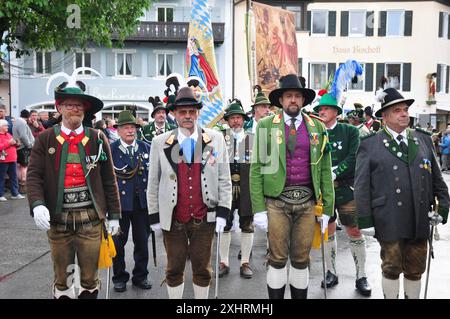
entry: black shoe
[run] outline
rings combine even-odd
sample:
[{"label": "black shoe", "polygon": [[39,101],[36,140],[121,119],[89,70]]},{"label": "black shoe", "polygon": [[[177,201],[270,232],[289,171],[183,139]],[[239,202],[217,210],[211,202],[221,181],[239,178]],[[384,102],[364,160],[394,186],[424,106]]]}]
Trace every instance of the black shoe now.
[{"label": "black shoe", "polygon": [[240,268],[240,275],[241,277],[249,279],[253,277],[253,272],[249,265],[249,263],[243,263]]},{"label": "black shoe", "polygon": [[147,290],[152,288],[152,285],[147,281],[149,280],[145,279],[139,282],[133,282],[133,286],[135,286],[141,289]]},{"label": "black shoe", "polygon": [[80,293],[78,297],[78,299],[97,299],[98,294],[98,290],[96,289],[92,292],[87,291],[89,290],[85,290]]},{"label": "black shoe", "polygon": [[366,277],[359,278],[361,279],[356,280],[355,285],[356,288],[359,293],[364,296],[371,296],[371,288],[368,282]]},{"label": "black shoe", "polygon": [[127,288],[126,287],[126,282],[116,282],[118,283],[114,283],[114,291],[119,292],[125,292]]},{"label": "black shoe", "polygon": [[[326,279],[327,288],[330,288],[338,284],[338,276],[334,275],[333,273],[328,270],[327,272]],[[324,283],[322,280],[321,285],[321,287],[324,288]]]},{"label": "black shoe", "polygon": [[221,262],[219,266],[219,278],[221,278],[229,273],[230,269],[225,263]]}]

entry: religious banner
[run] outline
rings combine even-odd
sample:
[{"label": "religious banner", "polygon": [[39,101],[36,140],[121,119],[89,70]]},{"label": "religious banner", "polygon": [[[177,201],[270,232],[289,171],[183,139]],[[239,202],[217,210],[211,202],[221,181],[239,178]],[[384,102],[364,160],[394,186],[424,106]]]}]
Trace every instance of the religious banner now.
[{"label": "religious banner", "polygon": [[216,122],[222,118],[223,110],[223,103],[216,63],[214,49],[214,41],[210,15],[207,4],[208,0],[192,0],[191,7],[191,20],[189,26],[188,40],[186,54],[186,69],[187,77],[194,76],[198,77],[201,81],[200,85],[201,91],[197,92],[202,101],[203,105],[198,121],[199,124],[204,127],[212,127]]},{"label": "religious banner", "polygon": [[293,12],[259,3],[252,2],[256,34],[256,51],[257,81],[266,94],[277,87],[277,80],[282,76],[298,72],[298,53],[296,37],[295,17]]}]

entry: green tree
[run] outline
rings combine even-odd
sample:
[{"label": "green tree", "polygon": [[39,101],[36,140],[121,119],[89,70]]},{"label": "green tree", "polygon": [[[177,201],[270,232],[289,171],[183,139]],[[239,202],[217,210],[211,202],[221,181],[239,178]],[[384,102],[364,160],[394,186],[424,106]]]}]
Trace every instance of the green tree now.
[{"label": "green tree", "polygon": [[67,51],[73,48],[85,48],[90,44],[112,47],[114,43],[121,46],[125,37],[135,32],[139,17],[142,16],[144,10],[150,7],[152,0],[20,0],[1,0],[0,5],[0,37],[6,31],[6,36],[0,40],[0,46],[6,43],[8,51],[15,51],[18,57],[32,50],[42,50],[51,49]]}]

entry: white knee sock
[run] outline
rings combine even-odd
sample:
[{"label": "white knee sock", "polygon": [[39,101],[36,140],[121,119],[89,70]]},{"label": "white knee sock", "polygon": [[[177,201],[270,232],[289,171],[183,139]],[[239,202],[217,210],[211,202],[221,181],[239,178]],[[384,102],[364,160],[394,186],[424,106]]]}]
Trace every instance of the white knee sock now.
[{"label": "white knee sock", "polygon": [[350,249],[354,260],[356,271],[356,279],[359,279],[363,277],[367,277],[365,270],[366,256],[365,239],[363,235],[360,239],[350,238]]},{"label": "white knee sock", "polygon": [[193,284],[194,292],[195,299],[208,299],[208,294],[210,286],[202,287],[195,284]]},{"label": "white knee sock", "polygon": [[383,276],[382,277],[382,288],[385,300],[386,299],[398,299],[399,293],[399,279],[395,279],[395,280],[388,279]]},{"label": "white knee sock", "polygon": [[304,269],[300,269],[294,268],[291,264],[289,271],[289,282],[294,288],[301,289],[305,289],[308,287],[309,279],[309,274],[308,267]]},{"label": "white knee sock", "polygon": [[57,289],[55,285],[53,287],[53,295],[55,299],[59,299],[60,297],[65,296],[69,297],[71,299],[75,299],[75,285],[73,285],[66,290],[64,290],[62,291]]},{"label": "white knee sock", "polygon": [[220,239],[220,244],[219,249],[221,262],[225,263],[228,267],[229,265],[229,252],[231,240],[231,232],[225,232],[221,234]]},{"label": "white knee sock", "polygon": [[174,287],[171,287],[167,285],[167,288],[169,299],[182,299],[184,288],[184,283]]},{"label": "white knee sock", "polygon": [[336,267],[336,261],[337,247],[336,234],[334,234],[329,237],[327,242],[325,244],[326,251],[325,252],[325,257],[327,268],[327,269],[335,275],[337,274]]},{"label": "white knee sock", "polygon": [[287,282],[287,270],[286,265],[284,268],[278,269],[275,268],[269,265],[268,267],[267,276],[267,283],[270,288],[275,289],[279,289],[285,286]]},{"label": "white knee sock", "polygon": [[250,255],[252,249],[254,234],[252,233],[241,233],[241,265],[244,263],[249,263]]},{"label": "white knee sock", "polygon": [[421,284],[421,280],[415,280],[415,281],[404,278],[404,283],[403,281],[404,287],[404,291],[405,299],[419,299],[420,297]]}]

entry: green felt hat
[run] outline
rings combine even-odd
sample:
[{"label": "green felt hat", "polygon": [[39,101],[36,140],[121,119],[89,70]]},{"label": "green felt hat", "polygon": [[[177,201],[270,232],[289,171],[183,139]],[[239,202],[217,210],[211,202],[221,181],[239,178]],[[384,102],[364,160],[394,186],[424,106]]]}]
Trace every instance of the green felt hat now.
[{"label": "green felt hat", "polygon": [[244,119],[244,121],[248,121],[249,119],[247,115],[243,109],[242,105],[241,105],[240,101],[236,100],[233,100],[229,105],[226,110],[226,112],[223,117],[224,119],[228,121],[229,116],[237,114],[242,115]]},{"label": "green felt hat", "polygon": [[329,106],[334,108],[338,111],[338,115],[342,114],[342,108],[338,106],[338,103],[336,99],[331,94],[327,93],[321,97],[321,98],[318,105],[313,108],[315,112],[319,112],[321,106]]},{"label": "green felt hat", "polygon": [[128,124],[133,124],[137,126],[137,127],[140,126],[136,123],[136,119],[131,112],[132,111],[126,110],[120,112],[118,118],[117,122],[115,126],[116,127]]},{"label": "green felt hat", "polygon": [[55,100],[59,100],[61,101],[70,98],[78,99],[84,101],[82,102],[87,102],[84,110],[86,115],[90,114],[94,114],[100,111],[103,107],[103,102],[99,99],[93,96],[84,93],[84,90],[81,88],[85,88],[85,84],[78,81],[76,85],[80,85],[83,87],[67,87],[67,82],[63,82],[62,84],[55,88],[54,96]]}]

